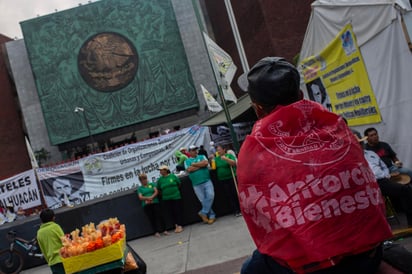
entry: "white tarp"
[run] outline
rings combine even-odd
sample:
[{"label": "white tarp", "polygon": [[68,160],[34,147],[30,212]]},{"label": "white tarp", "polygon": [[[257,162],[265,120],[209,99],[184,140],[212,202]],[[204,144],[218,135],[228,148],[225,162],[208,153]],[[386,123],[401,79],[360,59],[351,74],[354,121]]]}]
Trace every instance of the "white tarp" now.
[{"label": "white tarp", "polygon": [[398,158],[404,162],[405,167],[412,168],[412,131],[409,127],[412,114],[412,53],[409,49],[401,24],[401,13],[411,12],[409,1],[370,0],[366,1],[320,0],[312,3],[312,12],[304,40],[300,56],[300,60],[319,53],[337,34],[346,24],[351,23],[361,51],[369,78],[382,115],[382,122],[378,124],[372,124],[355,128],[363,133],[364,129],[371,127],[377,128],[381,140],[388,142],[398,154]]}]

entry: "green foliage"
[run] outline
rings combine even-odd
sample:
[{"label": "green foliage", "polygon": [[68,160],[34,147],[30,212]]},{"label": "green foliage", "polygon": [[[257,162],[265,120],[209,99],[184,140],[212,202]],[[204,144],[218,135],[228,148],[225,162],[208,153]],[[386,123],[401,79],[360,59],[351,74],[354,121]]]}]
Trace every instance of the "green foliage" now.
[{"label": "green foliage", "polygon": [[40,166],[44,163],[51,158],[50,154],[51,153],[44,148],[42,148],[39,150],[34,151],[34,154],[39,165]]},{"label": "green foliage", "polygon": [[293,65],[297,66],[300,58],[300,53],[299,53],[294,56],[292,61]]}]

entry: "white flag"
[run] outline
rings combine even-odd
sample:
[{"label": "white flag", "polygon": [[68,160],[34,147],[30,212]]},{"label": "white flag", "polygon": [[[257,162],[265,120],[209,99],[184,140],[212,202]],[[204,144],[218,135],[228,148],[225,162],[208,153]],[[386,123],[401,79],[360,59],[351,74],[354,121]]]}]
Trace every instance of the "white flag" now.
[{"label": "white flag", "polygon": [[211,39],[209,37],[206,33],[203,33],[205,41],[208,51],[210,60],[211,60],[216,77],[220,82],[225,100],[232,101],[236,103],[237,99],[233,92],[233,90],[229,87],[234,77],[237,68],[229,54],[227,53],[221,48]]},{"label": "white flag", "polygon": [[231,101],[237,103],[237,98],[234,93],[230,86],[231,85],[225,84],[225,79],[222,79],[222,84],[221,86],[225,100]]},{"label": "white flag", "polygon": [[218,103],[205,87],[202,85],[200,85],[209,111],[214,112],[219,112],[223,110],[222,106]]},{"label": "white flag", "polygon": [[29,157],[31,162],[32,168],[38,168],[39,166],[36,158],[34,154],[31,146],[26,136],[25,135],[25,140],[28,153]]}]

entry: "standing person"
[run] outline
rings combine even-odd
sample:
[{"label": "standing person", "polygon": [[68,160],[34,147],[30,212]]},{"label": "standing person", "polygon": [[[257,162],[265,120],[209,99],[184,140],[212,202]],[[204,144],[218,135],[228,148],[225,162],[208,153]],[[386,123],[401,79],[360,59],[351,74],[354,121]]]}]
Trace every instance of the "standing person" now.
[{"label": "standing person", "polygon": [[64,233],[61,227],[55,221],[55,215],[53,210],[49,209],[43,209],[40,214],[40,218],[42,223],[37,233],[37,238],[38,244],[43,255],[46,261],[50,267],[53,274],[64,274],[65,272],[59,252],[62,246],[62,242],[61,238],[64,237]]},{"label": "standing person", "polygon": [[241,273],[289,273],[320,273],[324,274],[351,273],[375,273],[379,266],[382,255],[382,242],[392,236],[384,211],[384,202],[379,187],[356,139],[341,117],[327,110],[317,103],[304,99],[300,87],[300,76],[296,68],[284,59],[276,57],[267,57],[260,60],[247,74],[247,89],[258,119],[250,135],[246,137],[239,154],[237,170],[240,203],[243,216],[257,248],[253,255],[244,263]]},{"label": "standing person", "polygon": [[155,184],[152,182],[148,182],[147,174],[141,173],[138,178],[142,185],[137,189],[137,193],[140,200],[141,200],[143,209],[151,224],[152,228],[155,232],[155,237],[160,237],[160,235],[163,231],[164,236],[169,234],[165,228],[165,226],[158,197],[158,191]]},{"label": "standing person", "polygon": [[189,146],[189,153],[192,156],[185,161],[185,167],[193,186],[194,191],[202,206],[202,207],[198,214],[204,223],[213,224],[216,219],[216,215],[212,208],[213,203],[214,199],[214,189],[213,184],[210,178],[210,174],[208,168],[209,160],[203,155],[198,155],[198,147],[193,145]]},{"label": "standing person", "polygon": [[232,154],[228,153],[226,148],[221,145],[217,145],[216,149],[217,155],[215,159],[217,178],[218,182],[223,186],[226,196],[229,201],[234,215],[237,217],[241,216],[237,191],[235,184],[235,179],[234,177],[236,173],[236,158]]},{"label": "standing person", "polygon": [[158,169],[161,175],[157,181],[157,186],[161,193],[161,198],[164,203],[164,207],[171,216],[173,222],[175,226],[175,233],[179,233],[183,231],[182,225],[182,220],[183,208],[181,195],[180,190],[180,180],[175,174],[171,173],[169,167],[165,165],[161,165]]},{"label": "standing person", "polygon": [[216,154],[216,151],[215,144],[212,140],[209,144],[210,144],[210,148],[209,150],[211,155],[213,155],[213,158]]},{"label": "standing person", "polygon": [[403,163],[397,158],[397,155],[388,143],[380,141],[378,132],[375,128],[367,128],[364,132],[364,136],[367,137],[367,142],[365,146],[365,150],[370,150],[376,153],[384,162],[391,172],[398,172],[402,174],[408,174],[412,179],[412,170],[407,168],[403,167]]},{"label": "standing person", "polygon": [[205,150],[203,145],[202,144],[199,148],[198,154],[200,155],[204,155],[207,159],[208,158],[208,154],[206,150]]}]

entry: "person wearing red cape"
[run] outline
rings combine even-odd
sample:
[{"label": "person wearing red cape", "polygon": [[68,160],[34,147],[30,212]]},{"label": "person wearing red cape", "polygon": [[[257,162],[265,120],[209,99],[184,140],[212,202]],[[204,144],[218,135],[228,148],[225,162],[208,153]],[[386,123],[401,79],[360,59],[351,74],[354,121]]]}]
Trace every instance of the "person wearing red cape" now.
[{"label": "person wearing red cape", "polygon": [[281,57],[266,57],[257,62],[247,74],[246,89],[249,94],[258,119],[250,135],[246,137],[239,154],[237,172],[240,206],[250,233],[257,247],[253,254],[243,265],[241,273],[277,273],[375,273],[379,266],[382,255],[382,242],[392,236],[391,230],[386,220],[384,209],[384,201],[374,175],[364,157],[363,152],[354,135],[341,117],[327,110],[321,105],[315,102],[303,99],[303,94],[300,88],[300,75],[294,66]]}]

